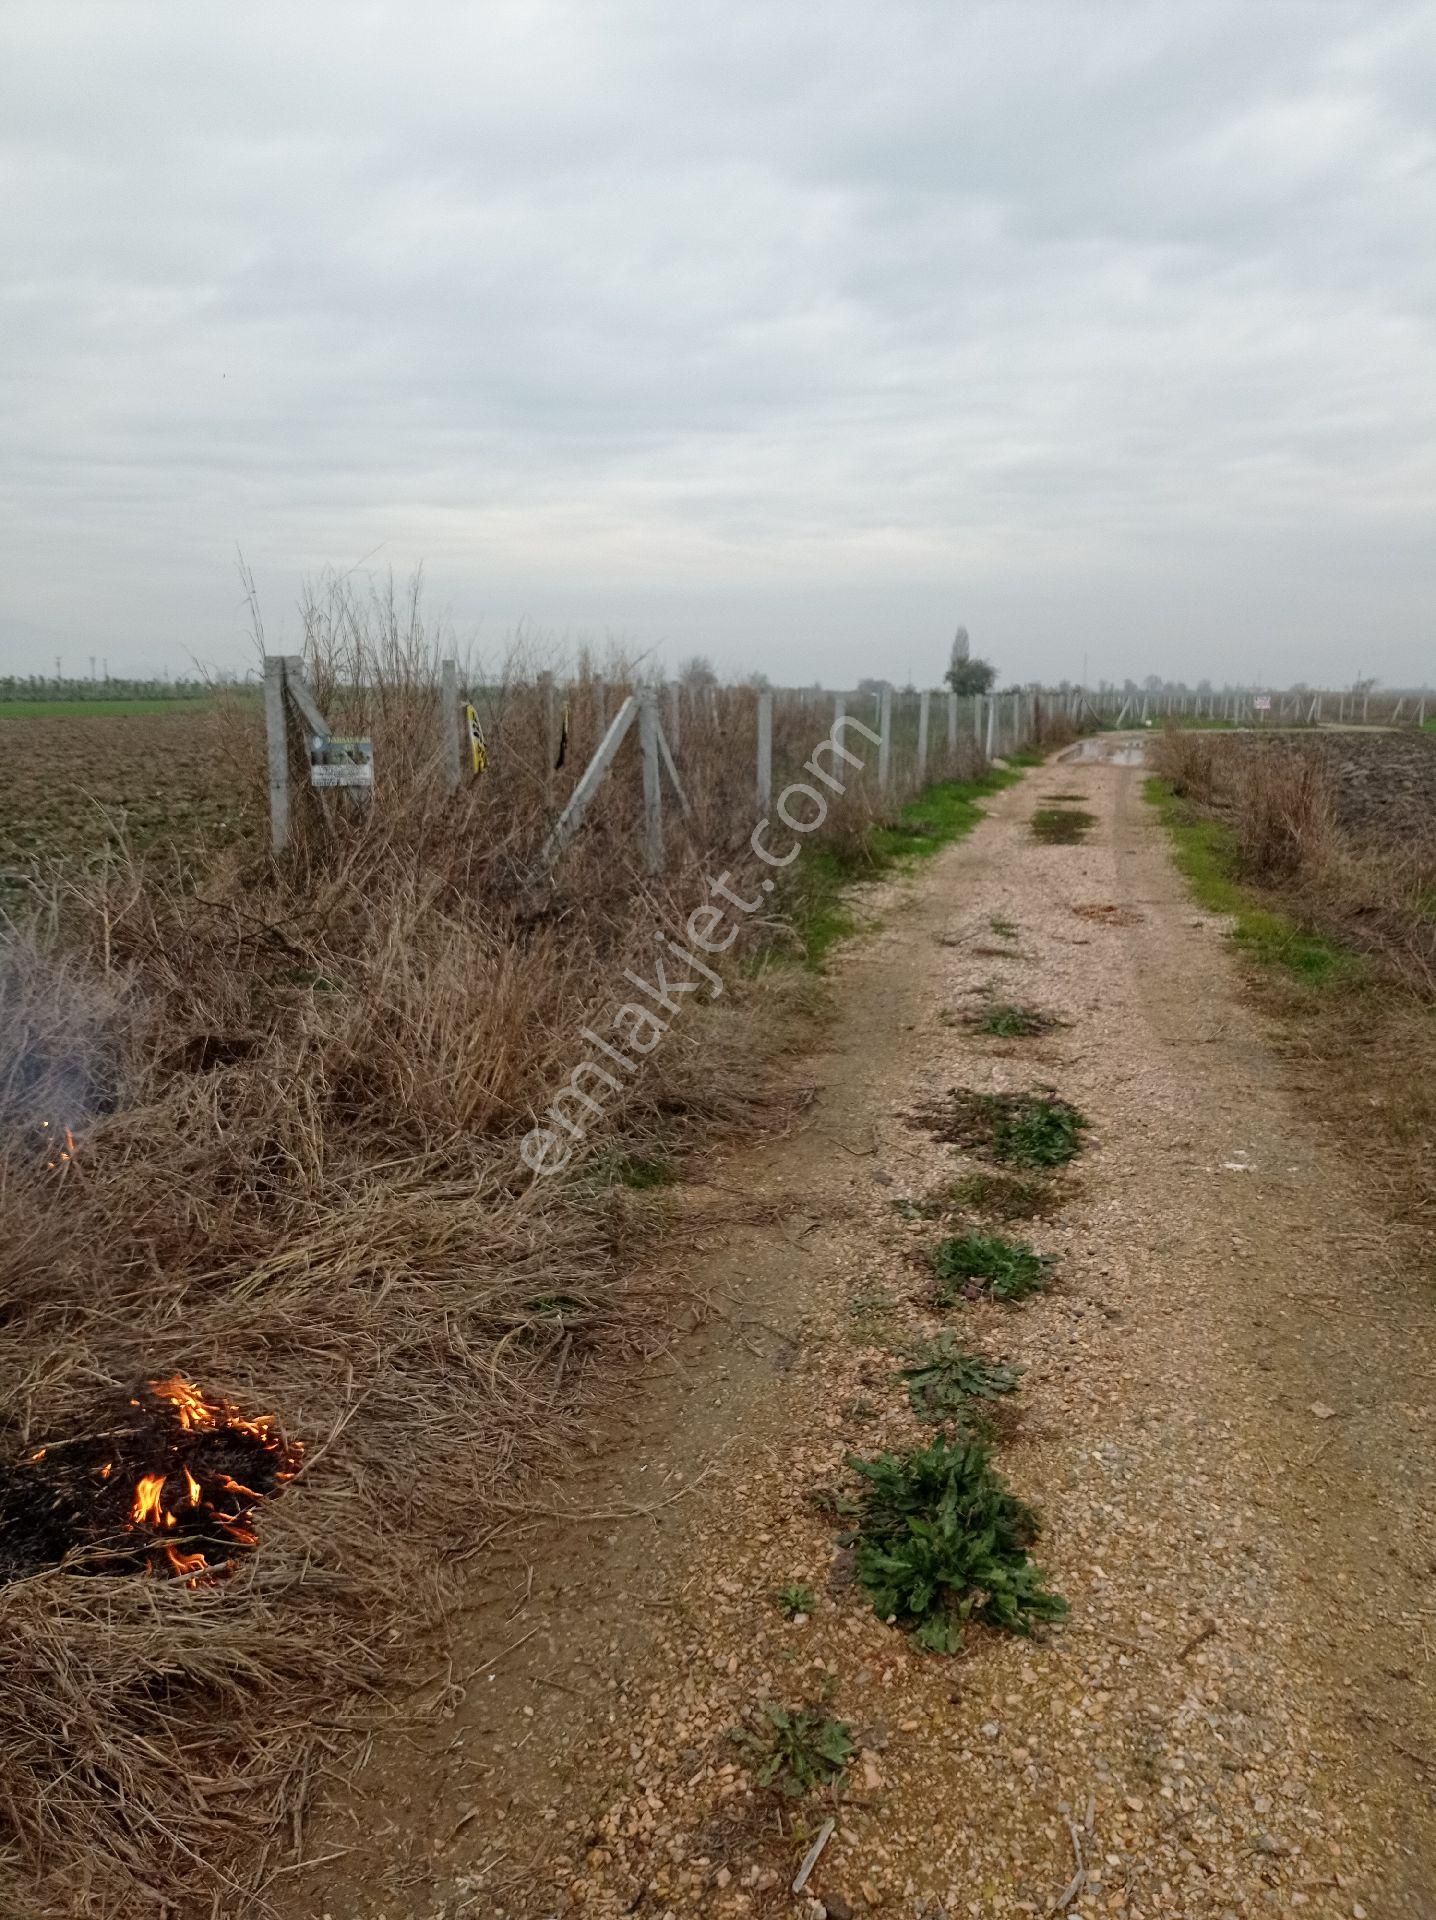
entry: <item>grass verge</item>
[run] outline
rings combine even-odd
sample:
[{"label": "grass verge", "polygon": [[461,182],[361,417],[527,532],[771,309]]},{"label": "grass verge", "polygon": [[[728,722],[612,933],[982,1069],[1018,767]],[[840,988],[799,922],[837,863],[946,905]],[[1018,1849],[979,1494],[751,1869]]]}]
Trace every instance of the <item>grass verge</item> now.
[{"label": "grass verge", "polygon": [[1411,1272],[1428,1271],[1436,1239],[1436,1197],[1430,1177],[1430,1142],[1436,1134],[1436,931],[1429,908],[1436,891],[1436,834],[1409,804],[1400,735],[1386,735],[1390,751],[1373,757],[1369,776],[1375,796],[1391,804],[1372,808],[1360,828],[1342,825],[1335,802],[1338,770],[1324,745],[1300,755],[1254,739],[1217,741],[1166,731],[1155,742],[1149,797],[1168,827],[1176,863],[1204,907],[1232,915],[1238,948],[1256,961],[1247,975],[1252,998],[1283,1029],[1282,1048],[1302,1063],[1303,1102],[1330,1126],[1393,1227],[1406,1228],[1404,1260]]},{"label": "grass verge", "polygon": [[981,801],[1018,782],[1021,772],[994,768],[970,780],[938,782],[907,803],[892,826],[873,825],[856,841],[838,845],[804,847],[788,897],[790,917],[800,943],[799,959],[809,968],[820,969],[834,945],[858,929],[846,897],[852,887],[902,865],[926,859],[970,833],[984,816]]},{"label": "grass verge", "polygon": [[1259,962],[1281,968],[1306,983],[1315,987],[1350,981],[1364,970],[1361,956],[1320,933],[1304,930],[1286,913],[1260,903],[1254,888],[1237,880],[1238,838],[1235,829],[1224,821],[1197,814],[1162,778],[1153,776],[1145,782],[1145,796],[1156,809],[1172,841],[1175,864],[1188,881],[1200,906],[1233,918],[1232,938],[1238,947]]}]

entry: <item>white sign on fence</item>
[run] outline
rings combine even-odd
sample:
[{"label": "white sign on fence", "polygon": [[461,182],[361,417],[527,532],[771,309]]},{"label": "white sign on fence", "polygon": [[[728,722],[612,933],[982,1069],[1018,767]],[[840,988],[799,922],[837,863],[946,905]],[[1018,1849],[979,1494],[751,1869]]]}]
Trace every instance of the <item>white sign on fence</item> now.
[{"label": "white sign on fence", "polygon": [[1270,696],[1256,696],[1253,701],[1253,706],[1256,711],[1266,712],[1271,710],[1272,701]]},{"label": "white sign on fence", "polygon": [[373,785],[373,744],[371,738],[312,735],[310,742],[310,777],[312,786],[318,789],[353,787],[369,788]]}]

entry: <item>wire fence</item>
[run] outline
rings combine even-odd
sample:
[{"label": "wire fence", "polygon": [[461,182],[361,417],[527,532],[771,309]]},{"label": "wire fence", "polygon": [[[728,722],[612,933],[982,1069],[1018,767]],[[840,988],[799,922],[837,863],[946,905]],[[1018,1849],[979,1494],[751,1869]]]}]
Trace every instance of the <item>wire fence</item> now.
[{"label": "wire fence", "polygon": [[[707,821],[730,820],[746,808],[759,820],[793,784],[858,790],[877,808],[897,806],[938,779],[967,776],[981,764],[1031,747],[1056,715],[1079,726],[1081,695],[1033,689],[964,697],[947,691],[843,691],[557,679],[546,672],[531,681],[464,685],[456,661],[445,660],[430,700],[432,779],[452,794],[477,781],[520,781],[540,795],[547,827],[536,863],[555,862],[582,827],[602,786],[631,768],[636,755],[642,793],[641,830],[647,867],[662,871],[669,823],[677,819],[701,838]],[[357,690],[335,690],[336,713],[347,709],[347,733],[325,716],[298,656],[267,656],[265,676],[271,831],[276,850],[287,845],[297,769],[307,768],[307,786],[328,796],[347,791],[349,805],[383,805],[384,755],[363,725],[367,705]]]}]

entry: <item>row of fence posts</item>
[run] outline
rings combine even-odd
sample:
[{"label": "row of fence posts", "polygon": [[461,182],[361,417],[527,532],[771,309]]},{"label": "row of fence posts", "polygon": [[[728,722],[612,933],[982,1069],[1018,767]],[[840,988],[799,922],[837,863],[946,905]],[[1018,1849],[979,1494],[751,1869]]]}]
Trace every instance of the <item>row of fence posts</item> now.
[{"label": "row of fence posts", "polygon": [[[1257,725],[1294,719],[1321,725],[1332,701],[1337,723],[1370,719],[1371,694],[1293,692],[1272,696],[1153,691],[1138,694],[1070,688],[961,697],[945,690],[899,695],[886,686],[877,693],[827,695],[819,689],[756,692],[755,802],[760,817],[773,804],[775,700],[798,701],[813,718],[815,748],[828,710],[832,729],[851,719],[878,735],[876,779],[888,800],[902,800],[929,781],[935,736],[945,720],[946,766],[957,765],[965,701],[971,704],[971,742],[978,756],[994,761],[1035,739],[1042,710],[1065,714],[1075,727],[1137,725],[1181,717]],[[664,791],[670,789],[685,816],[691,812],[678,765],[684,733],[720,726],[721,690],[641,684],[625,695],[610,719],[608,685],[598,678],[589,683],[595,746],[573,789],[557,812],[540,855],[540,867],[550,865],[572,838],[628,735],[636,726],[642,769],[644,854],[650,871],[661,871],[664,858]],[[372,742],[336,736],[318,705],[298,656],[266,656],[264,680],[272,843],[281,850],[289,838],[291,713],[306,732],[311,785],[321,789],[347,788],[349,804],[369,804],[375,790]],[[451,792],[465,782],[466,746],[473,739],[456,661],[444,660],[440,678],[443,775]],[[558,748],[567,700],[550,672],[538,676],[544,754],[543,785],[551,807],[557,805]],[[897,718],[909,719],[916,699],[916,734],[911,759],[899,774]],[[1408,724],[1424,726],[1427,702],[1421,697]],[[1406,699],[1398,697],[1387,723],[1396,725],[1405,713]]]},{"label": "row of fence posts", "polygon": [[[624,700],[546,839],[539,865],[550,865],[573,836],[636,717],[642,766],[645,864],[651,872],[661,872],[664,862],[663,797],[665,777],[686,816],[690,810],[674,756],[681,739],[681,689],[671,684],[665,691],[666,726],[660,715],[660,690],[645,684]],[[974,697],[974,747],[990,759],[1017,750],[1036,735],[1040,695],[1021,691],[1003,695]],[[766,688],[756,694],[756,759],[754,796],[759,816],[765,815],[773,800],[774,691]],[[877,779],[880,790],[891,798],[895,792],[893,690],[887,687],[874,697],[878,755]],[[916,758],[905,792],[925,785],[928,777],[931,703],[935,695],[925,690],[918,695]],[[946,698],[948,761],[955,762],[959,745],[960,699],[949,691]],[[832,695],[830,736],[846,735],[847,695]],[[555,739],[553,682],[548,675],[540,676],[549,744]],[[606,714],[606,700],[596,693],[596,732]],[[451,723],[457,728],[457,691]],[[710,704],[716,704],[716,690],[699,690],[711,694]],[[447,686],[451,663],[444,663]]]},{"label": "row of fence posts", "polygon": [[[897,696],[909,719],[916,698],[916,736],[911,761],[899,771],[893,688],[874,693],[826,695],[818,689],[756,692],[755,803],[759,817],[773,804],[775,699],[798,700],[814,719],[813,749],[833,729],[850,739],[859,722],[868,732],[856,737],[865,762],[876,732],[877,784],[884,796],[896,801],[928,783],[940,764],[957,765],[965,703],[971,703],[971,743],[977,756],[994,759],[1018,750],[1035,736],[1043,701],[1080,717],[1070,694],[1046,695],[1028,691],[962,697],[944,690]],[[573,837],[630,731],[636,727],[642,774],[644,856],[649,871],[661,871],[664,859],[664,792],[670,790],[685,817],[691,812],[678,765],[684,731],[719,723],[720,689],[641,684],[624,696],[611,719],[608,713],[609,689],[601,679],[590,684],[595,747],[568,797],[559,808],[539,856],[540,868],[549,866]],[[351,803],[369,803],[375,790],[372,742],[338,737],[319,708],[298,656],[267,656],[264,680],[272,843],[280,851],[290,838],[291,716],[303,727],[312,786],[349,788]],[[441,773],[450,791],[457,792],[480,763],[469,758],[474,736],[456,660],[440,663]],[[546,793],[556,803],[560,731],[566,703],[552,673],[538,676]],[[946,755],[934,755],[935,712],[945,719]]]},{"label": "row of fence posts", "polygon": [[[1261,694],[1243,690],[1209,694],[1161,690],[1132,693],[1105,690],[1077,696],[1083,708],[1102,724],[1134,725],[1180,717],[1245,726],[1279,725],[1284,723],[1353,725],[1373,723],[1371,691],[1315,691],[1300,689]],[[1427,696],[1377,696],[1376,725],[1424,727],[1427,715]]]}]

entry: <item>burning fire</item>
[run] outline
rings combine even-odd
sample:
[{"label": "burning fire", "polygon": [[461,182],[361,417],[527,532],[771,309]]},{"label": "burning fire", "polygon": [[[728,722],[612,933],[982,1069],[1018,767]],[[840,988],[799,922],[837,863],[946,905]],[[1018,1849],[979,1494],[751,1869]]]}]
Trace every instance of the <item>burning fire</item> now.
[{"label": "burning fire", "polygon": [[87,1410],[77,1410],[73,1427],[28,1447],[14,1463],[0,1460],[0,1586],[43,1567],[65,1567],[78,1575],[153,1572],[197,1587],[218,1584],[259,1540],[259,1509],[297,1475],[304,1452],[272,1415],[249,1416],[227,1399],[177,1374],[144,1382],[131,1393],[106,1393]]},{"label": "burning fire", "polygon": [[132,1526],[152,1536],[156,1560],[193,1585],[216,1581],[233,1569],[233,1549],[252,1549],[259,1540],[250,1518],[259,1501],[295,1476],[302,1458],[302,1445],[283,1436],[272,1416],[245,1417],[229,1400],[208,1395],[181,1374],[149,1382],[131,1405],[151,1413],[164,1409],[175,1429],[165,1449],[172,1459],[137,1476],[128,1516]]},{"label": "burning fire", "polygon": [[172,1526],[176,1524],[175,1515],[163,1510],[162,1499],[165,1476],[161,1474],[148,1474],[141,1477],[138,1483],[131,1516],[137,1524],[161,1524]]},{"label": "burning fire", "polygon": [[[66,1125],[60,1132],[64,1145],[57,1145],[54,1137],[46,1141],[51,1150],[51,1156],[47,1161],[47,1171],[66,1170],[75,1163],[77,1152],[75,1137],[71,1128]],[[48,1135],[54,1135],[56,1131],[47,1119],[40,1122],[40,1129]]]}]

